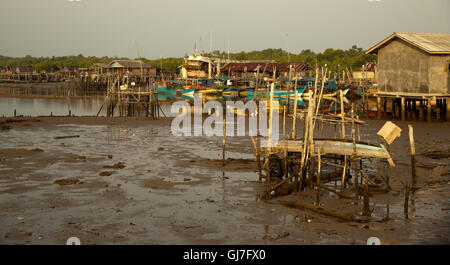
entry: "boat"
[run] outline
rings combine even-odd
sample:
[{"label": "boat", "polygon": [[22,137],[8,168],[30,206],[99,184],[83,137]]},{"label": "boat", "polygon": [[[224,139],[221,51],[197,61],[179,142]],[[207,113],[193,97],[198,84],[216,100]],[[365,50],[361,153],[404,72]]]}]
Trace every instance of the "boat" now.
[{"label": "boat", "polygon": [[222,95],[224,96],[228,96],[232,97],[235,96],[239,96],[239,94],[241,90],[237,88],[230,86],[227,88],[226,88],[222,91]]},{"label": "boat", "polygon": [[158,87],[157,90],[158,93],[169,94],[173,94],[175,95],[177,91],[177,89],[173,87]]},{"label": "boat", "polygon": [[218,95],[222,94],[222,93],[225,88],[223,87],[217,86],[219,87],[202,87],[196,90],[198,92],[203,94],[212,95]]},{"label": "boat", "polygon": [[195,88],[191,88],[189,89],[181,90],[181,94],[184,96],[188,96],[192,95],[193,96],[196,91],[196,89]]}]

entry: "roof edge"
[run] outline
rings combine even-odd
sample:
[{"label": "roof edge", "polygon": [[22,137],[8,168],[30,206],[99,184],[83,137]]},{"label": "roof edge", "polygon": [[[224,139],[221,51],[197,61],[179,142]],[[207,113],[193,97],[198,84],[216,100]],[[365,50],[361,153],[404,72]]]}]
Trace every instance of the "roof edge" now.
[{"label": "roof edge", "polygon": [[[365,54],[377,54],[379,49],[380,49],[385,45],[391,41],[396,37],[413,46],[429,54],[435,54],[433,55],[442,54],[450,54],[450,51],[431,51],[420,45],[411,41],[406,38],[403,37],[399,34],[408,33],[406,32],[393,32],[393,33],[382,41],[378,43],[366,51]],[[434,34],[432,33],[420,33],[423,34]]]}]

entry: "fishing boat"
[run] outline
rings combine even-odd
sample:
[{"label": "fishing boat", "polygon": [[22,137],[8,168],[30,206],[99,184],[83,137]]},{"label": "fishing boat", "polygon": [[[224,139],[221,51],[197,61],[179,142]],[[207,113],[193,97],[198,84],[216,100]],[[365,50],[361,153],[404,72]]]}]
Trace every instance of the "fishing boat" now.
[{"label": "fishing boat", "polygon": [[182,97],[183,96],[187,96],[191,95],[193,96],[196,91],[196,89],[195,88],[191,88],[189,89],[181,90]]},{"label": "fishing boat", "polygon": [[[274,90],[274,96],[286,96],[287,94],[287,90]],[[265,90],[263,91],[256,91],[256,94],[258,96],[270,95],[270,91]],[[247,96],[251,96],[255,95],[255,92],[248,90],[250,91],[241,92],[242,95]],[[307,89],[305,88],[299,88],[298,90],[297,88],[298,94],[298,96],[301,96],[304,92]],[[295,90],[291,90],[293,91],[289,91],[289,96],[295,96]]]},{"label": "fishing boat", "polygon": [[157,90],[158,93],[168,94],[172,94],[175,95],[177,91],[178,90],[174,87],[158,87]]},{"label": "fishing boat", "polygon": [[207,95],[221,95],[224,88],[222,87],[204,87],[196,89],[196,92]]},{"label": "fishing boat", "polygon": [[223,89],[222,94],[223,96],[227,96],[231,97],[235,96],[239,96],[239,94],[241,90],[237,88],[230,86],[227,88]]}]

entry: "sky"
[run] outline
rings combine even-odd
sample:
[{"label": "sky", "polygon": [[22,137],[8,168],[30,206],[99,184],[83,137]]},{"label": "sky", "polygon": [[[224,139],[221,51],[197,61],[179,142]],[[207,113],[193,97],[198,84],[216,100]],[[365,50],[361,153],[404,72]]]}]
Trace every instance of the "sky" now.
[{"label": "sky", "polygon": [[347,49],[354,45],[368,49],[394,32],[417,32],[450,33],[450,0],[192,0],[0,0],[0,55],[19,57],[27,55],[38,56],[61,56],[82,54],[86,56],[113,56],[137,58],[139,49],[140,56],[152,59],[164,57],[180,57],[193,52],[195,43],[201,38],[199,45],[199,51],[219,50],[232,52],[261,50],[267,48],[281,48],[297,54],[305,48],[320,52],[327,48]]}]

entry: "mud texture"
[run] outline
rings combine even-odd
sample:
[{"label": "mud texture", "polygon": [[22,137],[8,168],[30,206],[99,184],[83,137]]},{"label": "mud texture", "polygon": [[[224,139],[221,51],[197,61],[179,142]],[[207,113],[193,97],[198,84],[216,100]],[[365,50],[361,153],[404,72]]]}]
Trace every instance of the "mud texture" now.
[{"label": "mud texture", "polygon": [[[258,199],[265,189],[264,183],[259,183],[252,142],[249,137],[227,137],[225,166],[222,160],[222,137],[174,137],[170,132],[171,119],[68,117],[38,117],[34,118],[2,118],[0,123],[10,128],[0,130],[0,244],[65,244],[69,237],[76,236],[85,244],[366,244],[367,238],[376,236],[385,244],[450,244],[450,177],[449,173],[450,123],[394,122],[402,128],[402,135],[390,147],[397,167],[386,170],[386,163],[375,161],[379,172],[390,170],[392,192],[370,196],[371,218],[366,222],[348,222],[302,209],[285,207],[285,202],[299,200],[311,203],[315,201],[315,190],[275,197],[268,202]],[[410,194],[409,219],[403,218],[404,185],[411,177],[408,131],[408,124],[413,125],[416,142],[418,188]],[[362,210],[362,200],[338,199],[337,195],[322,190],[321,201],[323,206],[359,216]],[[379,143],[376,133],[386,121],[367,120],[367,126],[361,127],[362,140]],[[334,135],[334,127],[324,126],[324,137]],[[54,139],[56,136],[80,135],[75,138]],[[300,123],[297,134],[302,135],[302,127]],[[346,190],[344,194],[352,196],[352,191]],[[371,168],[371,174],[380,173]]]}]

